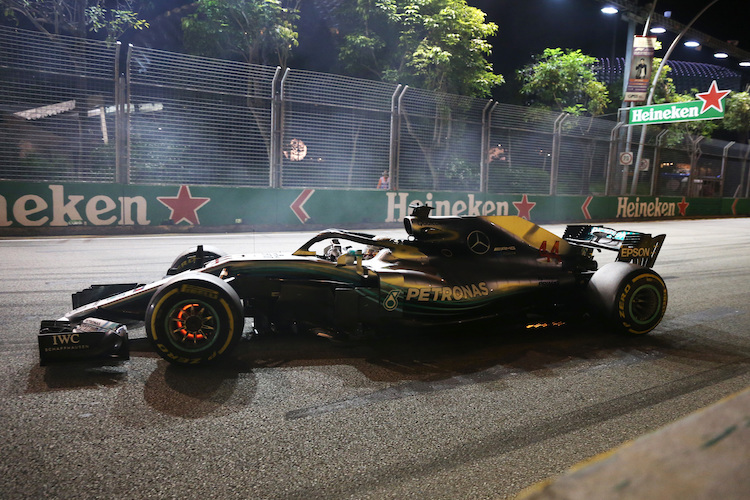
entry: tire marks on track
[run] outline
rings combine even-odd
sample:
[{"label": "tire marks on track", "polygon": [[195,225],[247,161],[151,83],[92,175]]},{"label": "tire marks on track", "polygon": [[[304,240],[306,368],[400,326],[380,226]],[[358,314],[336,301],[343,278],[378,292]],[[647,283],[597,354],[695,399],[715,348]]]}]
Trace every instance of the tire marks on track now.
[{"label": "tire marks on track", "polygon": [[[538,422],[484,436],[479,440],[470,440],[450,450],[443,450],[439,457],[426,458],[422,463],[410,463],[408,467],[396,465],[380,470],[377,475],[371,476],[355,485],[350,485],[349,491],[341,492],[343,496],[354,496],[380,488],[385,484],[396,484],[406,481],[413,481],[416,476],[431,476],[437,472],[454,469],[464,465],[507,454],[561,436],[648,408],[742,375],[746,375],[750,367],[750,358],[743,358],[735,361],[643,390],[598,403],[573,411],[542,419]],[[369,395],[287,413],[289,419],[308,417],[401,397],[407,397],[432,390],[442,390],[451,385],[460,386],[464,377],[456,377],[455,381],[444,381],[437,384],[407,384],[403,387],[383,390]],[[288,498],[310,498],[316,492],[304,490],[293,493]],[[501,373],[490,370],[484,373],[489,377]]]}]

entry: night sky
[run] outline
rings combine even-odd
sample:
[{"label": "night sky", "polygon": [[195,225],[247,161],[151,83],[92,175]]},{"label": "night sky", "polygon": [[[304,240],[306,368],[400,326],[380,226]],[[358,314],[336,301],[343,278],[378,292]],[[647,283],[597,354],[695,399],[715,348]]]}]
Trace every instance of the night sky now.
[{"label": "night sky", "polygon": [[[532,54],[538,54],[548,47],[580,49],[585,53],[597,57],[624,57],[627,37],[627,24],[616,16],[608,16],[599,12],[604,3],[593,0],[467,0],[468,4],[487,12],[487,19],[498,24],[498,35],[491,40],[494,48],[491,58],[495,71],[504,75],[508,83],[502,93],[512,91],[515,70],[531,62]],[[721,40],[740,40],[740,47],[750,52],[750,0],[720,0],[700,17],[692,27]],[[660,13],[671,10],[673,19],[686,25],[710,0],[657,0],[656,11]],[[672,55],[672,59],[724,65],[739,71],[736,60],[720,61],[712,57],[713,52],[707,49],[699,50],[684,48],[681,43]],[[663,55],[675,35],[659,35],[665,47],[657,56]]]}]

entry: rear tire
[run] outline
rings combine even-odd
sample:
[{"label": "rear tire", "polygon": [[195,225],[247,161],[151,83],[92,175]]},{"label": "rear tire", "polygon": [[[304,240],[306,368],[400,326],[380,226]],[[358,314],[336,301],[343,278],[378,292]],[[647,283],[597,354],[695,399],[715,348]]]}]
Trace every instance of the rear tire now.
[{"label": "rear tire", "polygon": [[604,266],[594,274],[588,285],[588,295],[594,311],[599,313],[619,332],[635,335],[645,334],[653,330],[661,321],[666,310],[668,299],[667,288],[662,278],[653,270],[625,262],[614,262]]},{"label": "rear tire", "polygon": [[150,300],[145,317],[145,325],[148,338],[155,350],[166,360],[176,364],[193,365],[214,362],[231,352],[241,338],[244,326],[244,317],[240,299],[232,287],[216,276],[197,272],[181,274],[161,286]]}]

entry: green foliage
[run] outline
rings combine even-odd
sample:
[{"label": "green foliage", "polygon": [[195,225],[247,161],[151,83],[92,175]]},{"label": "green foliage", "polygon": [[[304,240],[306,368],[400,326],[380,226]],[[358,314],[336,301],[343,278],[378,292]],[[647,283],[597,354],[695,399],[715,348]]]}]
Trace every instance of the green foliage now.
[{"label": "green foliage", "polygon": [[343,2],[339,8],[339,14],[344,21],[342,25],[342,42],[339,48],[339,60],[345,73],[352,76],[370,79],[382,79],[391,80],[390,76],[385,78],[383,74],[389,70],[388,63],[393,45],[387,42],[398,39],[398,27],[389,20],[394,11],[394,3],[380,0],[348,0]]},{"label": "green foliage", "polygon": [[494,87],[504,82],[503,76],[494,74],[491,64],[486,60],[492,49],[487,39],[497,33],[497,26],[493,23],[485,23],[485,15],[481,10],[467,5],[465,0],[344,0],[339,12],[343,19],[339,57],[343,71],[352,76],[402,83],[429,90],[482,97],[488,96]]},{"label": "green foliage", "polygon": [[296,26],[299,16],[299,0],[197,0],[198,7],[195,14],[182,18],[182,26],[185,47],[191,53],[204,56],[238,58],[248,63],[278,65],[285,66],[293,48],[298,45],[298,35]]},{"label": "green foliage", "polygon": [[670,75],[672,68],[667,64],[664,66],[656,84],[654,79],[662,60],[661,58],[654,58],[652,62],[652,69],[649,83],[650,87],[656,86],[655,89],[652,104],[659,104],[673,102],[673,100],[677,94],[674,82]]},{"label": "green foliage", "polygon": [[593,68],[596,58],[584,54],[579,50],[552,48],[546,48],[542,54],[535,57],[535,62],[519,70],[518,77],[522,85],[521,92],[532,99],[533,103],[576,115],[599,115],[603,113],[610,102],[609,94],[605,85],[597,80]]},{"label": "green foliage", "polygon": [[[711,120],[679,122],[654,125],[650,126],[659,129],[665,129],[670,132],[663,138],[663,144],[669,147],[683,145],[690,150],[690,139],[699,136],[710,137],[718,127],[718,122]],[[655,84],[654,78],[662,59],[654,57],[652,68],[650,85],[655,87],[653,104],[688,102],[697,100],[695,95],[699,90],[693,89],[688,93],[681,94],[677,92],[674,82],[670,75],[671,67],[667,64],[662,68],[662,72]]]},{"label": "green foliage", "polygon": [[509,193],[545,194],[549,192],[550,175],[547,164],[547,170],[541,165],[522,164],[515,167],[511,167],[495,168],[490,170],[490,182],[496,192]]},{"label": "green foliage", "polygon": [[737,132],[741,134],[740,140],[744,142],[747,141],[750,134],[750,92],[734,92],[728,95],[725,99],[725,115],[722,125],[724,129]]},{"label": "green foliage", "polygon": [[5,17],[17,20],[23,19],[34,25],[36,29],[44,33],[53,34],[62,34],[85,38],[91,33],[103,33],[107,42],[113,43],[124,33],[130,29],[142,30],[150,26],[145,20],[139,18],[139,14],[132,9],[132,2],[128,0],[120,0],[116,2],[106,2],[102,0],[0,0],[0,6]]},{"label": "green foliage", "polygon": [[479,166],[469,162],[464,159],[453,156],[449,159],[445,166],[443,174],[445,178],[453,189],[469,189],[476,188],[479,184]]},{"label": "green foliage", "polygon": [[[703,136],[709,137],[719,128],[740,133],[740,141],[747,141],[750,131],[750,92],[734,92],[725,98],[725,117],[721,120],[706,120],[657,125],[657,127],[668,129],[670,133],[666,136],[666,145],[674,145],[685,142],[688,137]],[[653,102],[655,104],[678,102],[695,101],[699,89],[692,89],[690,93],[682,94],[676,92],[676,88],[672,79],[669,75],[671,69],[668,64],[663,67],[662,74],[657,82]],[[661,62],[660,58],[654,58],[652,78]]]},{"label": "green foliage", "polygon": [[121,35],[129,29],[141,30],[149,27],[148,22],[138,18],[138,13],[131,10],[121,9],[107,9],[98,4],[86,7],[86,18],[91,31],[95,33],[104,32],[106,35],[106,40],[111,43],[115,42]]},{"label": "green foliage", "polygon": [[[694,137],[701,136],[710,137],[719,125],[718,120],[699,120],[695,121],[691,121],[671,123],[665,125],[670,131],[670,140],[678,139],[682,141],[689,137]],[[699,91],[696,89],[692,89],[692,93],[680,94],[671,94],[669,102],[675,102],[673,103],[697,101],[695,94]]]}]

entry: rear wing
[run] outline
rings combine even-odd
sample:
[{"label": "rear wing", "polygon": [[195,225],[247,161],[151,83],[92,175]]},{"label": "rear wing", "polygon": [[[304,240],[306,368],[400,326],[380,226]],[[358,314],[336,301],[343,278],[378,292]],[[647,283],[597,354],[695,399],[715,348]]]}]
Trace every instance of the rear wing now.
[{"label": "rear wing", "polygon": [[607,227],[586,225],[568,225],[563,236],[564,240],[573,245],[588,248],[613,250],[618,252],[616,261],[629,262],[648,268],[653,267],[666,236],[665,234],[653,236],[649,234],[631,231],[618,231]]}]

